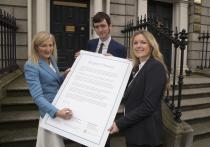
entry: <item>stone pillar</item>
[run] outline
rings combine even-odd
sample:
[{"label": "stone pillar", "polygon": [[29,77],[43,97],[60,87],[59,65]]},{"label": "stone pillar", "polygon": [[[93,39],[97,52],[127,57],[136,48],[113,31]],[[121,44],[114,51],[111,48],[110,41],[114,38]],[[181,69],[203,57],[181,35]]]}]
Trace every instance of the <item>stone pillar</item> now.
[{"label": "stone pillar", "polygon": [[144,18],[145,13],[147,16],[147,2],[148,4],[147,0],[138,0],[138,5],[137,9],[138,13],[137,13],[140,18],[141,14]]},{"label": "stone pillar", "polygon": [[[187,0],[180,0],[179,2],[175,3],[174,2],[173,13],[173,29],[174,31],[176,26],[177,27],[179,32],[183,29],[185,29],[188,33],[188,4]],[[181,53],[179,48],[177,51],[177,69],[175,70],[179,70],[180,66],[180,61]],[[184,70],[187,69],[187,47],[184,52]],[[173,60],[174,62],[173,56],[172,54],[172,64],[170,65],[174,65]],[[172,53],[174,54],[174,49]]]},{"label": "stone pillar", "polygon": [[163,146],[161,147],[191,147],[193,142],[193,131],[194,131],[190,125],[183,121],[180,123],[176,122],[172,113],[168,106],[167,106],[165,102],[162,102],[162,112],[164,128]]},{"label": "stone pillar", "polygon": [[[103,11],[102,2],[102,0],[94,0],[94,2],[93,6],[94,4],[93,9],[93,15],[94,15],[98,12]],[[94,31],[93,33],[93,38],[97,38],[98,37],[96,33]]]},{"label": "stone pillar", "polygon": [[102,0],[94,0],[94,15],[98,12],[103,11],[102,2]]},{"label": "stone pillar", "polygon": [[36,32],[43,31],[47,31],[47,19],[48,21],[47,16],[47,0],[37,0],[36,3],[36,20],[37,18],[36,23]]},{"label": "stone pillar", "polygon": [[28,57],[32,56],[31,55],[31,48],[32,34],[32,0],[28,0],[27,2],[28,2],[27,6],[28,8],[27,12],[28,14],[28,18],[27,16],[28,21],[28,25],[27,23],[28,27]]},{"label": "stone pillar", "polygon": [[106,12],[109,16],[110,14],[110,0],[106,0]]}]

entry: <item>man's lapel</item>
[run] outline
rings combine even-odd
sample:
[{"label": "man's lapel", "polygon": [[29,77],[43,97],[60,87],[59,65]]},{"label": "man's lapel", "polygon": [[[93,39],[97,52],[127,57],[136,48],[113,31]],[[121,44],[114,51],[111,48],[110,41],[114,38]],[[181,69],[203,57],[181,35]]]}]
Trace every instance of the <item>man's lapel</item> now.
[{"label": "man's lapel", "polygon": [[107,53],[111,53],[111,55],[114,49],[113,44],[113,39],[111,39],[109,45],[108,46]]},{"label": "man's lapel", "polygon": [[95,41],[94,39],[93,46],[93,52],[96,52],[97,51],[97,47],[99,40],[100,39],[96,39]]}]

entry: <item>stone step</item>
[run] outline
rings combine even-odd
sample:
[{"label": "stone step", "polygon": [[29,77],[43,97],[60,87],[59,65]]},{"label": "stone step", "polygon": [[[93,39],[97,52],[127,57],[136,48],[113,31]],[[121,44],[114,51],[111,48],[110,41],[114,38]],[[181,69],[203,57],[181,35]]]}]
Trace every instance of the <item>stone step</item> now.
[{"label": "stone step", "polygon": [[6,97],[4,98],[0,101],[1,105],[1,111],[5,112],[8,111],[19,111],[34,110],[38,110],[37,107],[33,101],[31,97],[27,96],[22,96],[24,97]]},{"label": "stone step", "polygon": [[199,105],[203,104],[210,103],[210,97],[206,97],[204,98],[199,98],[187,99],[183,99],[181,102],[181,106],[190,106]]},{"label": "stone step", "polygon": [[[3,147],[15,147],[19,146],[24,147],[35,147],[36,142],[37,134],[38,127],[32,127],[28,128],[21,128],[23,129],[18,128],[10,130],[4,130],[0,132],[0,146]],[[81,145],[68,139],[64,139],[66,147],[81,147]]]},{"label": "stone step", "polygon": [[[197,75],[193,75],[191,76],[184,76],[183,83],[183,88],[189,89],[190,88],[205,87],[209,87],[210,83],[210,78],[208,77],[201,76]],[[177,89],[178,85],[177,87],[178,84],[178,77],[176,77],[175,85]],[[173,85],[173,75],[171,75],[170,84]]]},{"label": "stone step", "polygon": [[[30,111],[34,110],[33,106],[35,106],[32,100],[29,96],[30,96],[27,85],[25,81],[22,76],[22,79],[18,79],[15,83],[9,85],[7,91],[8,97],[2,100],[2,105],[1,107],[4,112],[0,112],[0,147],[9,147],[9,145],[12,147],[21,145],[20,146],[24,147],[29,146],[35,146],[36,137],[36,133],[32,136],[27,136],[24,138],[14,137],[13,141],[9,141],[10,136],[6,137],[8,140],[3,142],[2,132],[7,132],[5,131],[14,132],[11,134],[15,134],[18,130],[31,132],[31,129],[35,129],[35,133],[37,130],[38,120],[39,116],[38,111]],[[184,79],[184,84],[182,93],[183,95],[183,99],[181,103],[183,112],[182,115],[182,119],[187,121],[194,128],[195,142],[196,146],[193,143],[193,147],[197,147],[197,145],[202,147],[203,140],[205,142],[203,145],[206,145],[206,143],[210,137],[203,138],[199,136],[204,136],[210,132],[210,89],[209,79],[204,78],[200,78],[194,77],[194,79]],[[118,115],[123,115],[123,106],[121,105],[118,111]],[[79,147],[78,144],[73,144],[69,145],[69,141],[66,141],[68,146],[75,147]],[[30,106],[25,110],[31,110],[27,112],[23,111],[26,106]],[[13,110],[17,110],[20,112],[5,112],[7,111],[11,111]],[[37,113],[34,115],[28,114],[30,112]],[[14,116],[12,118],[6,116]],[[24,136],[20,131],[21,136]],[[24,84],[20,85],[22,81]],[[116,145],[119,145],[117,141]],[[176,95],[178,93],[176,90]],[[201,82],[199,83],[199,79]]]},{"label": "stone step", "polygon": [[30,93],[28,88],[24,89],[7,89],[7,94],[5,94],[9,97],[19,97],[26,96],[30,96]]},{"label": "stone step", "polygon": [[209,133],[195,137],[194,138],[192,147],[210,147],[210,133]]},{"label": "stone step", "polygon": [[22,71],[20,69],[16,69],[15,71],[3,74],[0,74],[0,89],[1,95],[2,97],[5,93],[5,91],[8,85],[12,82],[16,80],[17,78],[22,77],[24,77],[21,75],[23,75]]},{"label": "stone step", "polygon": [[[37,134],[37,127],[33,127],[31,128],[27,128],[21,129],[17,128],[12,130],[4,130],[0,132],[0,146],[3,147],[19,147],[17,146],[26,147],[35,147]],[[125,147],[125,138],[121,136],[113,136],[111,139],[111,147],[117,147],[115,146]],[[67,139],[65,139],[65,146],[68,147],[81,147],[81,145],[77,143]]]},{"label": "stone step", "polygon": [[206,117],[208,118],[204,118],[192,120],[187,121],[187,123],[191,125],[194,130],[193,135],[194,133],[194,137],[202,135],[208,133],[210,133],[210,117]]},{"label": "stone step", "polygon": [[[6,129],[12,127],[22,127],[33,126],[37,126],[38,124],[39,117],[39,113],[38,110],[33,110],[29,111],[14,111],[4,112],[0,112],[0,129]],[[118,110],[117,116],[118,114],[118,116],[123,114],[123,106],[121,105]]]},{"label": "stone step", "polygon": [[194,69],[193,74],[193,75],[205,77],[209,77],[210,79],[210,70],[208,69]]},{"label": "stone step", "polygon": [[[181,87],[183,87],[183,89],[187,89],[200,88],[205,88],[210,87],[210,83],[196,83],[192,84],[185,84]],[[175,87],[177,90],[178,86],[178,85],[176,85]]]},{"label": "stone step", "polygon": [[[182,111],[195,110],[197,109],[210,108],[210,97],[205,97],[203,98],[197,98],[187,99],[183,99],[181,102],[181,107]],[[176,99],[175,104],[177,104],[177,100]]]},{"label": "stone step", "polygon": [[206,109],[194,110],[186,111],[182,112],[182,114],[181,119],[185,121],[196,119],[198,119],[210,117],[210,108],[204,108]]},{"label": "stone step", "polygon": [[36,126],[38,125],[39,116],[39,112],[37,111],[15,111],[11,112],[0,112],[0,129],[4,129],[17,128],[23,128],[27,127]]},{"label": "stone step", "polygon": [[[22,97],[7,97],[3,98],[0,102],[1,106],[1,110],[2,112],[11,111],[19,111],[34,110],[38,110],[38,108],[34,102],[33,101],[31,97],[24,96]],[[119,113],[123,113],[124,106],[122,105],[120,105],[118,112]]]},{"label": "stone step", "polygon": [[24,77],[25,76],[22,76],[18,78],[14,81],[10,83],[7,87],[7,89],[28,89],[28,86],[26,81]]},{"label": "stone step", "polygon": [[37,131],[37,127],[29,128],[18,128],[18,127],[15,129],[5,130],[1,130],[0,133],[0,146],[3,147],[13,147],[20,146],[24,147],[31,146],[29,147],[35,146],[36,140]]},{"label": "stone step", "polygon": [[[188,89],[183,89],[182,92],[182,99],[196,98],[209,97],[210,97],[210,87],[206,88],[202,88]],[[175,99],[177,99],[178,95],[178,90],[175,90]],[[169,96],[172,96],[172,91],[170,91],[169,94]]]},{"label": "stone step", "polygon": [[20,77],[14,81],[10,83],[7,87],[7,96],[10,97],[25,96],[30,96],[30,95],[29,91],[28,86],[25,79],[24,80],[24,76],[22,76]]},{"label": "stone step", "polygon": [[[188,76],[184,77],[183,94],[186,89],[190,89],[195,88],[195,89],[199,88],[200,89],[205,88],[209,88],[210,86],[210,78],[206,77],[199,76],[195,75],[189,77]],[[9,85],[7,89],[8,91],[8,96],[30,96],[30,94],[28,90],[28,86],[25,79],[24,80],[24,76],[21,76],[10,84]],[[176,89],[177,87],[177,79],[176,81]],[[170,83],[172,84],[172,80]]]},{"label": "stone step", "polygon": [[[32,127],[30,128],[25,128],[21,129],[17,128],[12,130],[4,130],[0,132],[0,146],[3,147],[15,147],[19,146],[24,147],[35,147],[37,135],[37,127]],[[64,139],[66,147],[81,147],[81,145],[68,139]]]}]

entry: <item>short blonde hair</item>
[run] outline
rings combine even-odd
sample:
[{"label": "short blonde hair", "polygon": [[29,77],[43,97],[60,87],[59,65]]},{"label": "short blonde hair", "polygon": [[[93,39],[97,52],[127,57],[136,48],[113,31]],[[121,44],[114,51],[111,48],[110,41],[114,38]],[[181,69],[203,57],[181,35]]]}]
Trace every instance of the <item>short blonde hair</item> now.
[{"label": "short blonde hair", "polygon": [[168,89],[170,87],[169,82],[169,76],[167,67],[164,61],[164,58],[161,52],[160,53],[159,45],[156,40],[154,36],[148,31],[142,30],[138,31],[132,36],[132,47],[130,51],[131,56],[134,66],[134,68],[140,64],[140,60],[135,56],[133,47],[134,43],[134,41],[135,37],[139,35],[143,35],[148,42],[149,45],[151,49],[151,53],[150,57],[155,59],[161,63],[164,67],[166,72],[167,78],[166,88]]},{"label": "short blonde hair", "polygon": [[44,31],[40,31],[42,32],[39,32],[36,34],[35,35],[33,38],[31,48],[31,58],[34,63],[38,63],[39,60],[38,49],[43,43],[49,39],[51,39],[53,43],[53,50],[52,54],[57,60],[57,50],[55,38],[51,33]]}]

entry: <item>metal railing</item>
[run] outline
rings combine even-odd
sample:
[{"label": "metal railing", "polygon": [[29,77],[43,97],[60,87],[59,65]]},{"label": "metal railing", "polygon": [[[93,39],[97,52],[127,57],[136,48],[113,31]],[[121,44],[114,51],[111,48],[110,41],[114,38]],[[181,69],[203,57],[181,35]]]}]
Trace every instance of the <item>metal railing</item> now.
[{"label": "metal railing", "polygon": [[[201,43],[202,43],[201,54],[201,62],[200,66],[197,66],[198,68],[202,70],[208,68],[210,68],[210,56],[209,55],[209,59],[207,59],[208,57],[207,58],[208,52],[208,43],[210,42],[208,42],[210,35],[209,37],[209,32],[207,31],[208,32],[204,32],[198,35],[200,36],[198,38]],[[209,63],[209,66],[207,66],[207,61],[208,63],[209,61],[208,65]]]},{"label": "metal railing", "polygon": [[17,68],[16,59],[16,21],[15,17],[10,15],[4,11],[0,9],[0,74],[2,74],[10,72]]},{"label": "metal railing", "polygon": [[[168,28],[161,24],[161,23],[157,18],[151,17],[146,17],[146,15],[145,14],[144,19],[142,16],[137,18],[134,25],[134,20],[129,21],[121,32],[124,33],[125,39],[124,38],[124,43],[126,47],[128,50],[128,57],[129,55],[131,45],[130,42],[131,37],[134,33],[134,32],[139,30],[146,29],[152,33],[158,41],[162,37],[163,37],[172,44],[174,45],[174,55],[173,76],[171,77],[173,82],[172,87],[172,93],[169,97],[169,90],[167,91],[167,95],[165,98],[165,102],[167,103],[174,115],[174,119],[178,122],[181,122],[181,107],[182,93],[183,77],[184,51],[187,45],[187,34],[185,30],[184,29],[180,32],[179,33],[176,27],[175,33]],[[178,66],[176,65],[177,61],[177,50],[180,49],[181,55],[180,61],[180,65]],[[176,86],[176,70],[179,66],[180,67],[179,71],[178,82]],[[177,97],[176,95],[175,97],[175,91],[177,87],[178,93]],[[171,72],[171,70],[169,66],[168,67],[169,72]],[[175,99],[177,99],[177,104],[175,104]]]}]

